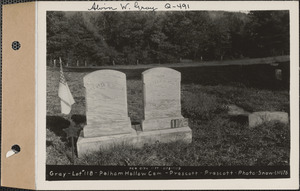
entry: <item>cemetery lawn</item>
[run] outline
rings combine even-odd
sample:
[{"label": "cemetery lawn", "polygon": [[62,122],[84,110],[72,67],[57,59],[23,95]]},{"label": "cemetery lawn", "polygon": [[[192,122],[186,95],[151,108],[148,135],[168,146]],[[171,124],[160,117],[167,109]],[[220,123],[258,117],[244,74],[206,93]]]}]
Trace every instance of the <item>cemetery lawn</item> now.
[{"label": "cemetery lawn", "polygon": [[[163,144],[146,145],[142,148],[134,148],[127,145],[115,146],[112,150],[99,152],[80,159],[75,157],[75,165],[129,165],[136,166],[140,165],[171,166],[229,166],[233,165],[262,166],[289,165],[290,155],[290,126],[275,122],[263,124],[254,128],[249,128],[247,117],[232,117],[228,115],[228,105],[233,104],[250,112],[259,111],[284,111],[289,113],[289,90],[286,84],[275,82],[268,66],[249,66],[249,68],[241,68],[237,65],[236,68],[199,68],[195,67],[191,69],[185,68],[178,69],[182,74],[181,100],[182,106],[182,115],[189,119],[189,125],[192,130],[193,136],[192,143],[188,144],[179,142]],[[69,123],[66,119],[67,117],[60,114],[60,100],[57,95],[59,78],[59,69],[47,68],[47,141],[47,165],[71,165],[71,141],[67,138],[63,129],[68,127]],[[119,70],[127,74],[127,90],[129,115],[133,123],[140,122],[143,118],[142,87],[141,74],[142,70],[133,69],[131,70]],[[76,102],[73,106],[71,111],[72,119],[82,128],[85,122],[85,101],[82,77],[92,71],[65,71],[65,76],[67,81]]]}]

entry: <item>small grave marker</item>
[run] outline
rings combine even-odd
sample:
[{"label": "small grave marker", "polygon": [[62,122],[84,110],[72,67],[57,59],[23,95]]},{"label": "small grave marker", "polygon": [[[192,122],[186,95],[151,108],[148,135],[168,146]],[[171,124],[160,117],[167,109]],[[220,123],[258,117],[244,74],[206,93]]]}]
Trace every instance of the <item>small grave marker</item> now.
[{"label": "small grave marker", "polygon": [[276,79],[281,81],[282,79],[282,70],[280,69],[275,69],[275,75]]}]

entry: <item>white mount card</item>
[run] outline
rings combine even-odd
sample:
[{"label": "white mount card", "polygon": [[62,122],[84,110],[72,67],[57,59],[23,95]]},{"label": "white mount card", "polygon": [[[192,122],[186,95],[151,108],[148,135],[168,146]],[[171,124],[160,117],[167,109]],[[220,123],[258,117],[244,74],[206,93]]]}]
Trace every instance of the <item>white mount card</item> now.
[{"label": "white mount card", "polygon": [[52,2],[42,1],[3,6],[2,123],[1,186],[39,190],[115,190],[248,189],[298,189],[299,183],[299,3],[295,1],[217,1],[104,1]]}]

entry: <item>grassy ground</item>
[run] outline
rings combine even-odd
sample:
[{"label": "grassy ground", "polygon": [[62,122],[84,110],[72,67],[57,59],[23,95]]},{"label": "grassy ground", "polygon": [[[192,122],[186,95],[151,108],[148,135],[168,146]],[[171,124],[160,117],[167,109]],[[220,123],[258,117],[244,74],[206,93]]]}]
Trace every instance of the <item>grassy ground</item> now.
[{"label": "grassy ground", "polygon": [[[190,119],[190,126],[193,132],[193,140],[191,144],[177,143],[146,145],[140,149],[129,146],[117,146],[109,151],[99,152],[81,159],[76,158],[75,164],[90,165],[175,165],[190,166],[195,165],[199,166],[240,165],[289,165],[290,137],[290,126],[278,123],[269,123],[250,129],[247,123],[247,118],[239,117],[230,117],[228,113],[227,104],[234,104],[249,111],[284,111],[289,112],[289,91],[287,81],[274,81],[274,68],[265,65],[263,66],[243,66],[184,68],[177,69],[182,73],[182,87],[181,91],[182,101],[182,115]],[[47,68],[47,164],[71,164],[71,145],[63,130],[69,123],[60,113],[60,101],[57,94],[59,75],[59,69]],[[142,83],[140,79],[142,69],[134,70],[120,70],[126,73],[127,77],[128,107],[129,113],[132,122],[140,121],[143,117],[142,104]],[[76,102],[72,109],[72,117],[79,126],[83,127],[85,122],[85,101],[83,84],[82,79],[89,71],[75,71],[70,70],[65,72],[66,79]]]}]

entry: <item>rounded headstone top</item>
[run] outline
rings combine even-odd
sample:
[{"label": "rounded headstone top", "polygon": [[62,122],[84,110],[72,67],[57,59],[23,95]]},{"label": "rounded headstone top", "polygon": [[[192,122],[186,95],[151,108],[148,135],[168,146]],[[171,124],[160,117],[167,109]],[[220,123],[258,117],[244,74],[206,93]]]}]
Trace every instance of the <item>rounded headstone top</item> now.
[{"label": "rounded headstone top", "polygon": [[96,83],[100,81],[121,80],[126,80],[126,75],[122,72],[120,72],[115,70],[103,69],[105,70],[101,70],[95,71],[93,72],[88,74],[83,78],[84,84]]},{"label": "rounded headstone top", "polygon": [[145,71],[142,73],[143,79],[144,81],[153,78],[171,78],[175,80],[176,79],[181,79],[181,73],[173,69],[164,67],[157,67],[155,68],[149,69]]},{"label": "rounded headstone top", "polygon": [[154,67],[156,68],[152,68],[147,70],[142,73],[143,75],[147,75],[149,73],[156,72],[154,73],[160,72],[165,73],[163,72],[168,72],[176,74],[180,74],[181,73],[173,69],[165,67]]}]

